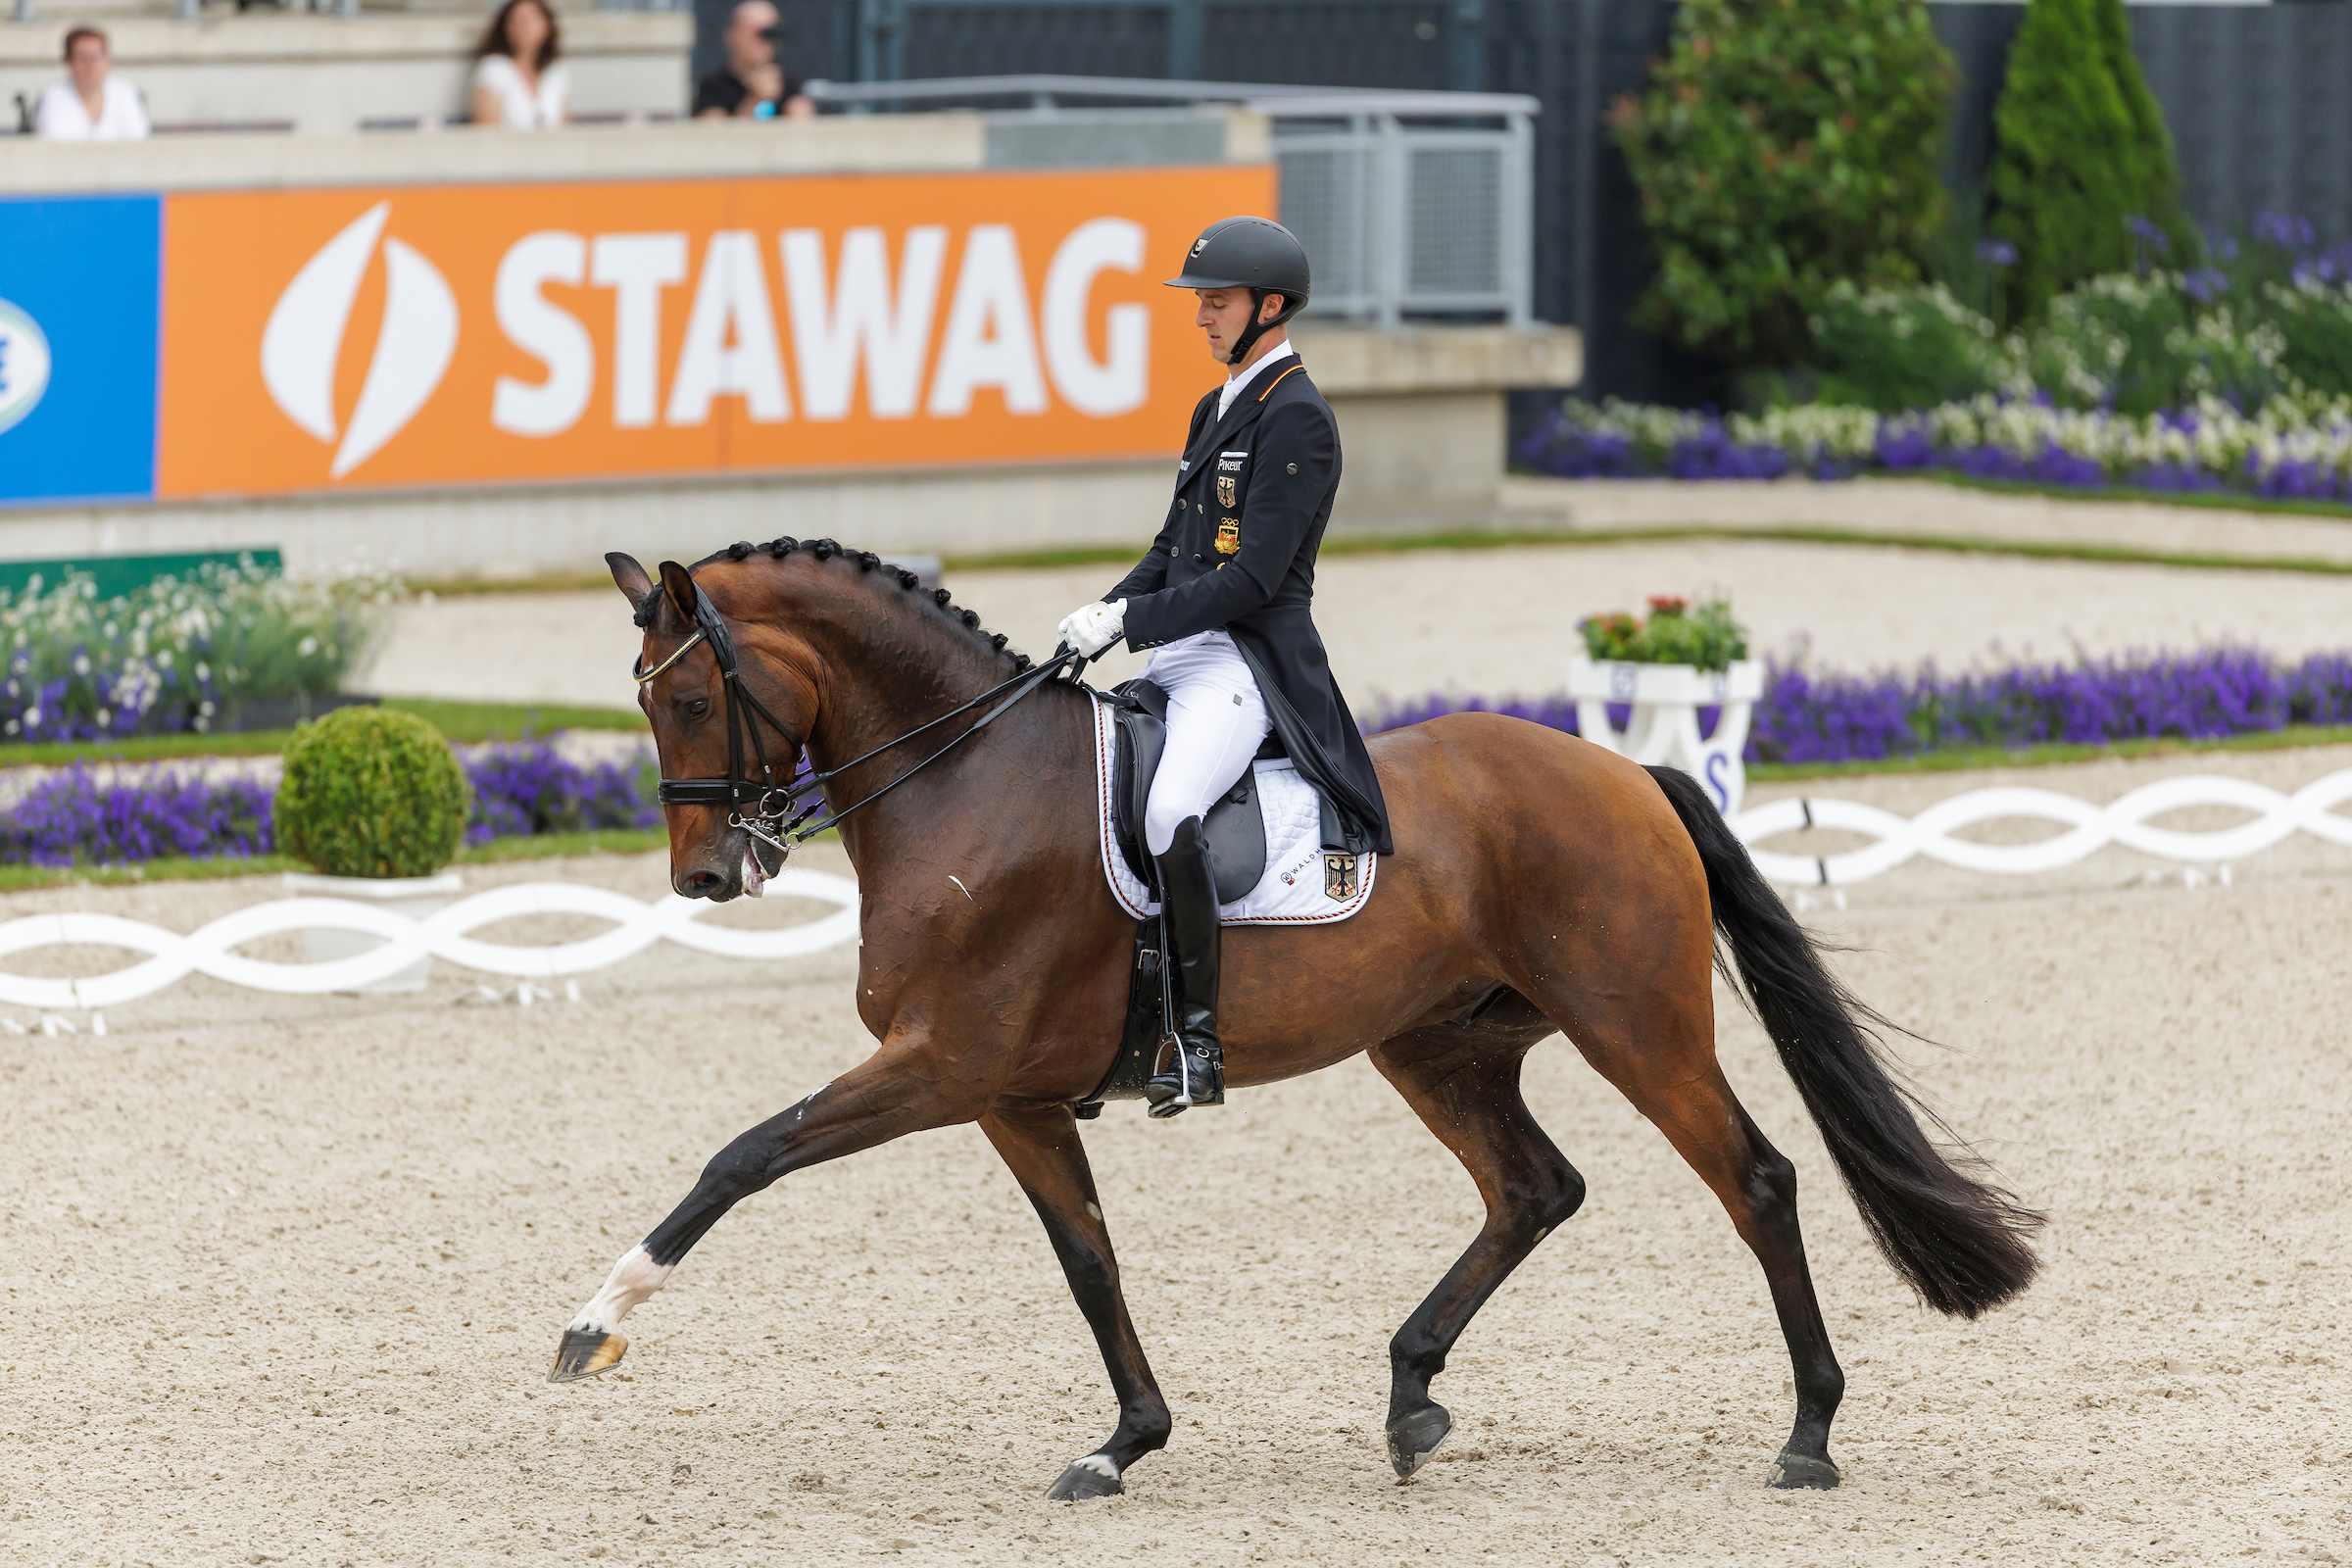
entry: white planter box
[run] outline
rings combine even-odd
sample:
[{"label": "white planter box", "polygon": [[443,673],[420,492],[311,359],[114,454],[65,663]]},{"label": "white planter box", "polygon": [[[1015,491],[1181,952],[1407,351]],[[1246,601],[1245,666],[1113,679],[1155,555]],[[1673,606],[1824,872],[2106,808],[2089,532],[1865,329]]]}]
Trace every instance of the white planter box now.
[{"label": "white planter box", "polygon": [[[298,872],[284,873],[286,891],[297,896],[331,898],[372,905],[419,922],[444,908],[462,890],[462,878],[454,870],[419,878],[356,878]],[[379,937],[343,929],[312,927],[304,930],[306,956],[313,963],[353,957],[384,945]],[[426,987],[433,960],[428,956],[389,976],[346,994],[372,994],[421,991]]]},{"label": "white planter box", "polygon": [[[1725,671],[1702,671],[1691,665],[1594,661],[1579,656],[1568,662],[1568,696],[1576,703],[1581,736],[1645,765],[1670,764],[1696,777],[1727,818],[1739,810],[1744,790],[1743,750],[1755,702],[1762,694],[1763,666],[1759,661],[1738,661]],[[1700,735],[1698,709],[1718,706],[1722,710],[1712,735]],[[1630,705],[1633,710],[1622,731],[1610,723],[1607,710],[1610,704]]]}]

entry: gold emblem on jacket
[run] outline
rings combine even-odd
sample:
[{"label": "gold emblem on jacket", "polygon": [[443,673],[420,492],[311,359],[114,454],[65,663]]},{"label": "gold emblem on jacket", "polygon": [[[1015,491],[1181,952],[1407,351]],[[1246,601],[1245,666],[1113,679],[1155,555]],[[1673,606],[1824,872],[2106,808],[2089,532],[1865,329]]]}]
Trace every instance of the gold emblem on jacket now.
[{"label": "gold emblem on jacket", "polygon": [[1216,477],[1216,493],[1221,506],[1230,509],[1236,505],[1237,487],[1237,475],[1220,472]]},{"label": "gold emblem on jacket", "polygon": [[1240,530],[1240,518],[1228,516],[1220,520],[1217,532],[1215,547],[1219,553],[1230,556],[1236,554],[1241,547]]}]

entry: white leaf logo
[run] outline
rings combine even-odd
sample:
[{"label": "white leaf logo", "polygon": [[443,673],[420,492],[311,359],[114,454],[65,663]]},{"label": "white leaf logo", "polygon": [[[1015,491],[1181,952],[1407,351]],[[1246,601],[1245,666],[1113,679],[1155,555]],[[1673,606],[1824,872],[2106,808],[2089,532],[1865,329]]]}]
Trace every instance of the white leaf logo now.
[{"label": "white leaf logo", "polygon": [[460,323],[455,297],[445,277],[427,259],[400,239],[381,237],[392,208],[389,201],[378,203],[328,241],[293,277],[273,309],[261,340],[262,375],[271,398],[293,423],[324,443],[338,440],[332,394],[346,329],[362,280],[381,239],[386,269],[386,301],[377,339],[348,428],[343,429],[329,474],[338,480],[384,446],[410,422],[437,389],[454,355]]},{"label": "white leaf logo", "polygon": [[49,382],[52,368],[51,349],[39,325],[28,314],[5,299],[0,299],[0,432],[20,422],[40,402]]}]

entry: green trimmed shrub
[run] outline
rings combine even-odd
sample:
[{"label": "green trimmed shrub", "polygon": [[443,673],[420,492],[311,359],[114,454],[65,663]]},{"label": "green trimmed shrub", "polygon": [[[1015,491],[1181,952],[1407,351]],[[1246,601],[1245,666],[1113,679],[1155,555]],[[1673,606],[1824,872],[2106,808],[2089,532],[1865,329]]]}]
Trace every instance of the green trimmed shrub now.
[{"label": "green trimmed shrub", "polygon": [[1809,320],[1840,278],[1869,289],[1918,282],[1943,243],[1944,192],[1937,173],[1955,67],[1932,29],[1925,0],[1686,0],[1677,13],[1669,56],[1652,67],[1653,87],[1612,105],[1611,123],[1632,170],[1661,271],[1637,313],[1637,323],[1730,364],[1788,366],[1804,362],[1810,348]]},{"label": "green trimmed shrub", "polygon": [[2185,267],[2197,260],[2196,235],[2180,207],[2179,175],[2169,131],[2134,58],[2123,0],[2032,0],[2011,49],[1994,119],[1996,143],[1988,184],[1987,231],[2014,246],[2018,259],[2002,280],[2011,323],[2038,317],[2053,297],[2092,276],[2159,266]]},{"label": "green trimmed shrub", "polygon": [[415,714],[354,706],[299,727],[285,749],[283,775],[274,803],[274,826],[279,848],[325,874],[354,877],[391,878],[427,876],[448,863],[461,842],[471,808],[473,791],[454,754],[434,726]]}]

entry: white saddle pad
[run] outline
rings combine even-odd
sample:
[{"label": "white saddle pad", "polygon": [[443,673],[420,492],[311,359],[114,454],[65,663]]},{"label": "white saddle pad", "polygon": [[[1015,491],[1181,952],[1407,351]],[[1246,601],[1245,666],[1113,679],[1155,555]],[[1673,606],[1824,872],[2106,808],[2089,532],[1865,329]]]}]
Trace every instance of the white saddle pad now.
[{"label": "white saddle pad", "polygon": [[[1328,875],[1321,842],[1319,798],[1287,758],[1252,763],[1264,819],[1268,850],[1266,870],[1257,885],[1241,900],[1220,907],[1220,923],[1231,925],[1331,923],[1359,912],[1372,893],[1379,856],[1355,857],[1356,876],[1344,897],[1332,896],[1336,878]],[[1156,916],[1159,906],[1128,866],[1117,846],[1111,813],[1115,722],[1106,703],[1094,703],[1099,833],[1105,875],[1114,898],[1133,918]]]}]

